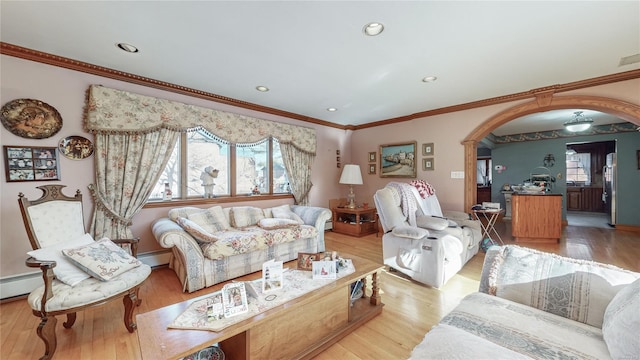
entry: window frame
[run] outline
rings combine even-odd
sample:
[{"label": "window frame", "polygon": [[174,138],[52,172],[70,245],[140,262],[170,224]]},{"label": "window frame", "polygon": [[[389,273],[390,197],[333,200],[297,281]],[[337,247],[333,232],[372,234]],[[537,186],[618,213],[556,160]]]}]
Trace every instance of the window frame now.
[{"label": "window frame", "polygon": [[229,189],[229,194],[219,195],[213,198],[206,198],[195,195],[187,196],[188,192],[188,145],[187,132],[182,132],[178,141],[179,152],[178,156],[180,174],[178,188],[179,197],[174,197],[170,200],[165,200],[161,198],[149,198],[145,207],[159,207],[164,206],[170,202],[172,206],[177,204],[218,203],[263,200],[289,198],[293,198],[292,192],[274,192],[274,162],[273,157],[274,141],[278,141],[276,137],[271,136],[266,140],[268,153],[267,160],[268,172],[268,191],[257,194],[237,193],[237,155],[236,151],[237,147],[235,143],[228,143],[229,149],[228,161],[229,165],[228,177]]}]

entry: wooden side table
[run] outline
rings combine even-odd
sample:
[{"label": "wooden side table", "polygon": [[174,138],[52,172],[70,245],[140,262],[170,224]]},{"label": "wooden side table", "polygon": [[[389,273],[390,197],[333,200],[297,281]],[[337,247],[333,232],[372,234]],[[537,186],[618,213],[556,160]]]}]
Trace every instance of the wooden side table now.
[{"label": "wooden side table", "polygon": [[332,227],[334,232],[359,237],[370,234],[377,233],[378,229],[377,222],[377,213],[375,207],[366,208],[356,208],[352,209],[348,208],[341,208],[337,207],[331,209],[333,214],[332,219]]}]

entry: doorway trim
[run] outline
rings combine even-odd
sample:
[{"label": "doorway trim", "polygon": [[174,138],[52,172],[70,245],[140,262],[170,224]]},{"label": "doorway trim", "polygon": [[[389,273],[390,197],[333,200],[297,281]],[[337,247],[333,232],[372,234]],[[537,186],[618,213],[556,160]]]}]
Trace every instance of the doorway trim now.
[{"label": "doorway trim", "polygon": [[554,110],[578,108],[598,111],[614,115],[633,124],[640,125],[640,106],[632,103],[610,98],[594,96],[554,96],[553,92],[541,92],[535,94],[535,100],[511,107],[489,118],[472,130],[462,142],[464,149],[465,176],[464,185],[464,211],[469,211],[477,201],[476,186],[476,168],[477,146],[480,141],[488,135],[491,131],[512,120],[529,114]]}]

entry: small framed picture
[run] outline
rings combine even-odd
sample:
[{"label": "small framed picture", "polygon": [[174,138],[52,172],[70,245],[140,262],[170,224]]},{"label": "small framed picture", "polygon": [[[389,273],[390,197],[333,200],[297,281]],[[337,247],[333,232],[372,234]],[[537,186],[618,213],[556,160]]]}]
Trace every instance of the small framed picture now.
[{"label": "small framed picture", "polygon": [[376,174],[376,164],[369,164],[369,169],[368,174]]},{"label": "small framed picture", "polygon": [[339,149],[336,150],[336,155],[340,155],[341,154]]},{"label": "small framed picture", "polygon": [[423,156],[433,156],[434,154],[434,143],[426,143],[422,145],[422,150]]},{"label": "small framed picture", "polygon": [[423,161],[423,170],[426,171],[434,170],[434,158],[424,158]]},{"label": "small framed picture", "polygon": [[337,279],[337,261],[333,260],[329,260],[325,261],[316,261],[312,262],[312,279]]},{"label": "small framed picture", "polygon": [[248,312],[248,300],[245,286],[244,282],[237,282],[224,285],[222,291],[224,314],[225,318],[237,315]]},{"label": "small framed picture", "polygon": [[369,154],[368,158],[369,162],[374,162],[375,164],[376,160],[376,152],[371,152],[367,153]]},{"label": "small framed picture", "polygon": [[31,147],[9,146],[4,146],[5,158],[6,182],[34,181],[39,181],[60,180],[60,175],[59,164],[56,147]]},{"label": "small framed picture", "polygon": [[637,166],[640,171],[640,150],[637,150]]},{"label": "small framed picture", "polygon": [[299,252],[298,255],[297,265],[297,269],[300,270],[311,271],[312,269],[312,262],[321,260],[323,257],[323,253],[307,253]]}]

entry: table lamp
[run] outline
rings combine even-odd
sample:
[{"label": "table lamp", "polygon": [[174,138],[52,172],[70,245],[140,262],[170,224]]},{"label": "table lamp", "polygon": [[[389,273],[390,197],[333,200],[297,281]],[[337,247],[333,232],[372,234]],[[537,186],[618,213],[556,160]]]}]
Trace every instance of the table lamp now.
[{"label": "table lamp", "polygon": [[362,185],[363,183],[361,172],[359,165],[351,164],[346,164],[343,169],[339,182],[341,184],[349,184],[349,193],[347,197],[348,201],[347,208],[352,209],[356,207],[355,202],[355,195],[353,189],[353,185]]}]

